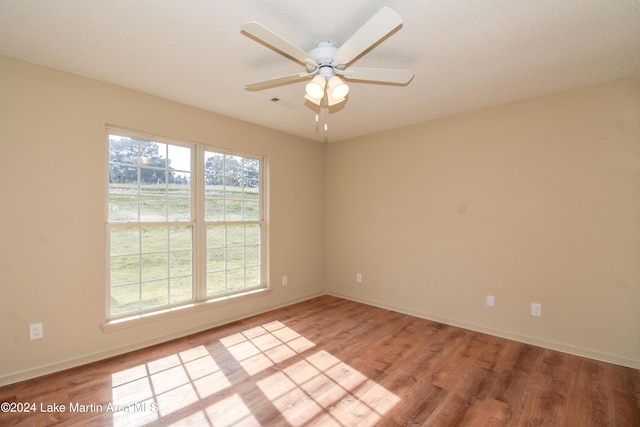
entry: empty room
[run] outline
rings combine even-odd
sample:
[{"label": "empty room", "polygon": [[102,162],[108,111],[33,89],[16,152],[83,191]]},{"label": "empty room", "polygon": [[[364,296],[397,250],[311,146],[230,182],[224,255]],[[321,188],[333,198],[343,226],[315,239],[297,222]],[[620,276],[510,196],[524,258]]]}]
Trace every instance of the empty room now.
[{"label": "empty room", "polygon": [[449,426],[471,425],[640,426],[640,2],[632,0],[351,1],[141,1],[63,0],[52,2],[0,0],[0,425],[397,426],[408,425]]}]

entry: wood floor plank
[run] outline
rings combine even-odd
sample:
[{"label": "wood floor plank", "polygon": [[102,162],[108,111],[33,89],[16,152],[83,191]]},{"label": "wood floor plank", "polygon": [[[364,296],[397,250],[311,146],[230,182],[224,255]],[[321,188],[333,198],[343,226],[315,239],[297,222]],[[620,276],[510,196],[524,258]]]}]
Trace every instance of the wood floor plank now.
[{"label": "wood floor plank", "polygon": [[460,385],[456,391],[462,396],[476,400],[486,399],[495,386],[499,375],[495,372],[475,365],[472,365],[466,372],[460,374]]},{"label": "wood floor plank", "polygon": [[463,424],[474,427],[496,427],[509,425],[511,418],[511,413],[505,403],[491,399],[480,399],[478,400],[474,400],[464,419]]},{"label": "wood floor plank", "polygon": [[446,399],[449,393],[445,390],[438,387],[428,382],[421,382],[416,384],[412,392],[403,401],[402,405],[398,405],[392,409],[385,418],[389,425],[400,426],[409,425],[426,425],[432,415]]},{"label": "wood floor plank", "polygon": [[511,370],[507,369],[500,373],[489,395],[489,397],[498,401],[505,403],[510,414],[510,418],[516,421],[522,419],[522,414],[528,403],[531,384],[530,376],[518,370]]},{"label": "wood floor plank", "polygon": [[607,395],[607,390],[606,377],[607,373],[604,365],[595,361],[587,359],[580,359],[579,364],[574,375],[575,379],[573,387],[572,396],[568,403],[565,422],[573,422],[579,425],[585,425],[606,426],[610,417]]},{"label": "wood floor plank", "polygon": [[455,349],[458,357],[453,357],[446,361],[434,375],[433,384],[451,391],[458,390],[462,382],[466,380],[470,373],[477,372],[472,370],[478,358],[488,343],[488,341],[483,334],[471,334],[468,338],[460,347]]},{"label": "wood floor plank", "polygon": [[535,425],[563,425],[567,411],[567,403],[571,397],[571,388],[572,372],[568,369],[567,365],[573,356],[550,350],[545,350],[538,365],[531,378],[532,384],[526,408],[523,412],[522,417]]},{"label": "wood floor plank", "polygon": [[464,424],[469,410],[472,404],[472,400],[459,395],[459,394],[449,392],[447,396],[438,406],[425,422],[426,425],[443,426],[459,426]]},{"label": "wood floor plank", "polygon": [[640,425],[640,406],[639,402],[640,392],[640,385],[638,372],[627,368],[623,368],[612,365],[605,366],[606,374],[606,388],[608,395],[610,418],[612,421],[612,425],[625,425],[626,420],[636,420],[636,425]]},{"label": "wood floor plank", "polygon": [[[0,413],[0,425],[40,426],[59,425],[154,425],[371,426],[538,426],[542,425],[617,426],[640,426],[640,371],[528,345],[329,296],[323,296],[152,347],[77,368],[0,388],[0,402],[38,404],[35,412]],[[65,406],[66,412],[40,410],[54,404]]]}]

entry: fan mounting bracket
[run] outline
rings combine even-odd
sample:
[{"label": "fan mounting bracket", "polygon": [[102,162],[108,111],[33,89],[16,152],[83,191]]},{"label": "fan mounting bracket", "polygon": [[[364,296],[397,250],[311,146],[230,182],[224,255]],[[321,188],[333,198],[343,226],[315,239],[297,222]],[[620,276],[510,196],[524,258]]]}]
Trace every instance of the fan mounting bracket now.
[{"label": "fan mounting bracket", "polygon": [[317,65],[325,64],[329,64],[333,62],[333,54],[338,50],[334,43],[326,41],[322,41],[317,44],[316,47],[309,52],[309,56],[314,59]]}]

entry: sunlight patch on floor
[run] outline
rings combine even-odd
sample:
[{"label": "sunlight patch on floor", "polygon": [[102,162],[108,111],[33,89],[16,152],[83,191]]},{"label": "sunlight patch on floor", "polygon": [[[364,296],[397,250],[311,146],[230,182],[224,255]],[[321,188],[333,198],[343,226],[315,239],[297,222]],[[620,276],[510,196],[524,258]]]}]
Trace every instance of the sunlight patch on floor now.
[{"label": "sunlight patch on floor", "polygon": [[112,374],[112,403],[117,410],[113,412],[114,426],[129,425],[133,422],[147,422],[155,420],[196,403],[201,399],[210,396],[223,389],[228,388],[231,384],[213,358],[203,345],[188,350],[157,359],[148,363]]},{"label": "sunlight patch on floor", "polygon": [[278,321],[274,321],[224,338],[220,341],[241,365],[249,375],[254,375],[274,365],[284,361],[315,346],[316,345]]},{"label": "sunlight patch on floor", "polygon": [[300,425],[313,421],[317,422],[320,415],[325,423],[329,421],[338,425],[373,425],[398,402],[399,398],[327,352],[322,350],[258,382],[259,387],[291,424]]},{"label": "sunlight patch on floor", "polygon": [[[257,411],[266,406],[274,407],[291,425],[351,425],[370,426],[375,424],[399,401],[398,397],[325,350],[321,350],[308,354],[316,345],[279,321],[275,321],[230,335],[219,340],[220,348],[211,352],[202,345],[112,374],[112,403],[128,409],[113,413],[113,426],[150,423],[172,414],[180,418],[177,424],[216,425],[261,425],[252,412],[252,407]],[[232,387],[231,377],[255,383],[255,390],[248,395],[234,393],[230,395],[224,391]],[[226,364],[226,370],[219,364]]]}]

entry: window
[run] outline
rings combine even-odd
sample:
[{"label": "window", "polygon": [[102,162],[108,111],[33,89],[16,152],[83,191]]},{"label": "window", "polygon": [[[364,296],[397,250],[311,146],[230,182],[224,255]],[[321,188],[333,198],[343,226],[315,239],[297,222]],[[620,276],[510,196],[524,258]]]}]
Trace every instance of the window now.
[{"label": "window", "polygon": [[263,162],[261,158],[213,150],[208,147],[165,140],[108,129],[109,168],[107,237],[109,246],[107,319],[117,319],[231,295],[265,287],[263,255],[264,226],[262,176]]},{"label": "window", "polygon": [[261,256],[260,169],[260,163],[258,159],[247,158],[205,150],[204,159],[205,205],[205,214],[207,242],[207,295],[212,296],[244,289],[248,283],[259,283],[261,275]]}]

